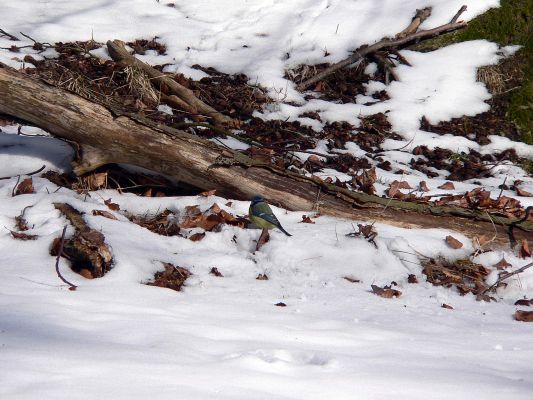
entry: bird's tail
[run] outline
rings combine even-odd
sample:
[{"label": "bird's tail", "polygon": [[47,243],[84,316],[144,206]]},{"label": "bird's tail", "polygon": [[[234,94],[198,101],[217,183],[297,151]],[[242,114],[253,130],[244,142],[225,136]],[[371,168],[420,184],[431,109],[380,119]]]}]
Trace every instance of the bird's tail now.
[{"label": "bird's tail", "polygon": [[287,232],[281,225],[282,224],[278,224],[277,228],[278,226],[278,230],[279,229],[285,234],[288,236],[293,236]]}]

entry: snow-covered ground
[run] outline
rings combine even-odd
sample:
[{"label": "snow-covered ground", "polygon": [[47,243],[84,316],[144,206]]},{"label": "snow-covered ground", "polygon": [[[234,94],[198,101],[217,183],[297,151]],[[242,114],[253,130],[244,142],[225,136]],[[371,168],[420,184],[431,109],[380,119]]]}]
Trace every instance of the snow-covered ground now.
[{"label": "snow-covered ground", "polygon": [[[128,221],[125,212],[143,215],[169,209],[180,216],[188,205],[199,205],[203,211],[215,203],[234,215],[246,215],[248,203],[214,197],[148,198],[104,190],[83,195],[56,186],[44,178],[34,177],[35,194],[11,196],[19,175],[46,166],[46,170],[68,171],[72,152],[63,142],[47,137],[16,136],[17,126],[0,127],[0,178],[0,185],[0,257],[0,398],[5,399],[298,399],[462,399],[533,399],[533,325],[512,320],[515,299],[533,297],[533,268],[515,277],[497,293],[499,303],[486,303],[425,282],[416,253],[455,259],[471,255],[474,246],[467,238],[451,233],[466,245],[457,251],[445,245],[446,230],[408,230],[377,224],[377,249],[363,239],[344,236],[353,230],[352,221],[320,217],[312,224],[298,223],[307,212],[275,211],[292,238],[275,231],[260,252],[252,253],[260,232],[228,226],[196,243],[178,236],[162,237]],[[474,149],[482,153],[514,148],[523,157],[533,158],[533,147],[495,136],[483,147],[468,138],[435,135],[419,129],[422,114],[432,123],[486,110],[489,93],[475,78],[476,67],[497,62],[503,50],[486,41],[462,43],[427,54],[403,51],[413,66],[396,68],[400,79],[385,88],[391,99],[375,105],[339,104],[304,99],[284,77],[284,71],[301,63],[337,62],[359,46],[399,32],[409,23],[415,9],[433,5],[433,14],[423,25],[428,28],[447,22],[465,1],[279,0],[205,0],[201,1],[111,0],[73,1],[3,0],[0,28],[19,37],[19,31],[43,42],[150,38],[158,35],[168,48],[167,56],[145,55],[146,62],[169,63],[166,69],[199,78],[202,73],[190,67],[196,63],[230,73],[241,72],[267,88],[279,102],[259,114],[266,118],[297,119],[305,111],[319,111],[324,121],[346,120],[358,125],[358,117],[385,110],[394,129],[406,140],[385,143],[387,149],[399,148],[412,139],[411,146],[445,147],[457,152]],[[64,275],[80,287],[71,292],[56,278],[50,246],[67,222],[52,203],[66,202],[83,212],[91,227],[103,233],[116,262],[105,278],[88,280],[72,272],[63,260],[60,267]],[[144,285],[165,261],[186,268],[193,272],[182,292]],[[501,165],[499,174],[482,182],[496,193],[504,176],[533,182],[521,168]],[[490,268],[504,256],[515,268],[527,264],[510,252],[496,251],[480,255],[473,260]],[[15,240],[10,233],[23,209],[34,241]],[[497,0],[472,0],[462,18],[469,19],[499,4]],[[371,293],[370,284],[383,286],[395,281],[401,297],[387,300]],[[103,203],[110,198],[121,207],[114,220],[92,215],[94,209],[110,210]],[[18,68],[27,48],[19,54],[0,49],[0,60]],[[435,189],[444,179],[430,180],[411,170],[404,178],[414,185],[424,179]],[[380,194],[395,176],[380,170]],[[403,152],[389,151],[389,160],[402,163]],[[457,192],[473,189],[474,182],[456,183]],[[24,134],[42,134],[37,128],[23,127]],[[417,275],[419,284],[407,284],[408,274]],[[5,37],[0,37],[0,48],[14,44]],[[208,272],[215,266],[225,277],[216,277]],[[346,150],[356,154],[362,151],[355,143]],[[370,83],[368,95],[382,87]],[[269,280],[255,280],[259,273],[268,275]],[[519,198],[524,205],[532,205],[531,198]],[[344,277],[361,280],[353,284]]]}]

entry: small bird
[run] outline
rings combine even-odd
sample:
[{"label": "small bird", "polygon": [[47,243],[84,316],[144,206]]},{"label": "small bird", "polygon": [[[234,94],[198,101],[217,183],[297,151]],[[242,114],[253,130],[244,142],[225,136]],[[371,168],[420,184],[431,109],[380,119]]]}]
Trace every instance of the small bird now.
[{"label": "small bird", "polygon": [[271,208],[261,196],[255,196],[252,200],[250,205],[249,212],[249,217],[252,223],[257,226],[261,228],[269,230],[270,229],[277,228],[281,230],[282,232],[288,236],[292,236],[282,227],[278,219],[273,213]]}]

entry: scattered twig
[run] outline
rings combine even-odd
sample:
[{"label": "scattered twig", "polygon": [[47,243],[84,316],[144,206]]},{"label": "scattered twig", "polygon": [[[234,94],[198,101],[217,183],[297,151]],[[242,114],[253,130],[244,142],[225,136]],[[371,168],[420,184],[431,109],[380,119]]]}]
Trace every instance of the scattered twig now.
[{"label": "scattered twig", "polygon": [[15,195],[16,188],[17,188],[20,181],[20,179],[21,175],[18,175],[17,178],[16,184],[14,186],[12,190],[12,197],[16,196]]},{"label": "scattered twig", "polygon": [[489,291],[496,289],[503,281],[507,279],[524,271],[532,266],[533,266],[533,262],[530,263],[512,272],[508,273],[507,273],[502,276],[492,285],[488,288],[483,291],[482,294],[484,294]]},{"label": "scattered twig", "polygon": [[76,290],[77,286],[73,284],[64,278],[61,273],[59,269],[59,261],[62,254],[64,245],[66,229],[67,229],[67,225],[65,225],[63,229],[59,248],[58,253],[56,259],[55,267],[57,275],[62,281],[68,285],[69,285],[69,290]]},{"label": "scattered twig", "polygon": [[396,38],[402,38],[406,36],[416,32],[421,24],[431,15],[432,8],[428,7],[423,9],[417,9],[415,14],[410,25],[401,32],[396,35]]},{"label": "scattered twig", "polygon": [[[301,83],[297,87],[298,90],[303,91],[318,82],[337,71],[354,63],[368,55],[382,49],[395,48],[411,42],[430,38],[448,32],[460,29],[467,26],[467,22],[462,21],[445,24],[432,29],[419,31],[408,35],[402,38],[394,39],[384,39],[372,45],[358,49],[349,57],[337,63],[332,65],[328,68]],[[459,12],[455,15],[460,14]]]},{"label": "scattered twig", "polygon": [[458,11],[452,19],[450,20],[450,24],[456,23],[461,14],[467,10],[467,6],[465,5],[463,5]]},{"label": "scattered twig", "polygon": [[[18,179],[20,180],[20,176],[23,175],[30,176],[38,173],[44,170],[46,166],[44,164],[42,167],[37,170],[34,171],[29,173],[18,175]],[[0,177],[0,180],[3,180],[10,179],[14,176],[10,176],[6,177]],[[18,180],[17,183],[18,185]]]},{"label": "scattered twig", "polygon": [[10,34],[2,29],[0,29],[0,34],[4,36],[6,36],[11,39],[9,40],[16,41],[20,41],[20,39],[19,39],[13,35]]},{"label": "scattered twig", "polygon": [[501,197],[503,193],[504,187],[505,189],[505,185],[507,178],[507,176],[505,176],[503,183],[502,183],[500,192],[497,198],[498,201]]}]

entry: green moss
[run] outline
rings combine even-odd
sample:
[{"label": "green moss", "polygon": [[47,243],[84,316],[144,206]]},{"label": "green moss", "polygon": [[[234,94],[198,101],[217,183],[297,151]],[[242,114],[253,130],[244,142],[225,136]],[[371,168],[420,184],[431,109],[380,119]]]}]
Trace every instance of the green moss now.
[{"label": "green moss", "polygon": [[533,24],[533,0],[502,0],[499,8],[492,9],[469,22],[468,27],[460,31],[438,37],[419,46],[419,50],[430,50],[450,44],[470,40],[485,39],[497,43],[501,46],[512,45],[519,45],[523,46],[514,58],[518,64],[518,68],[514,68],[512,80],[518,83],[517,88],[509,92],[505,99],[506,104],[507,116],[518,127],[522,140],[527,143],[533,144]]}]

